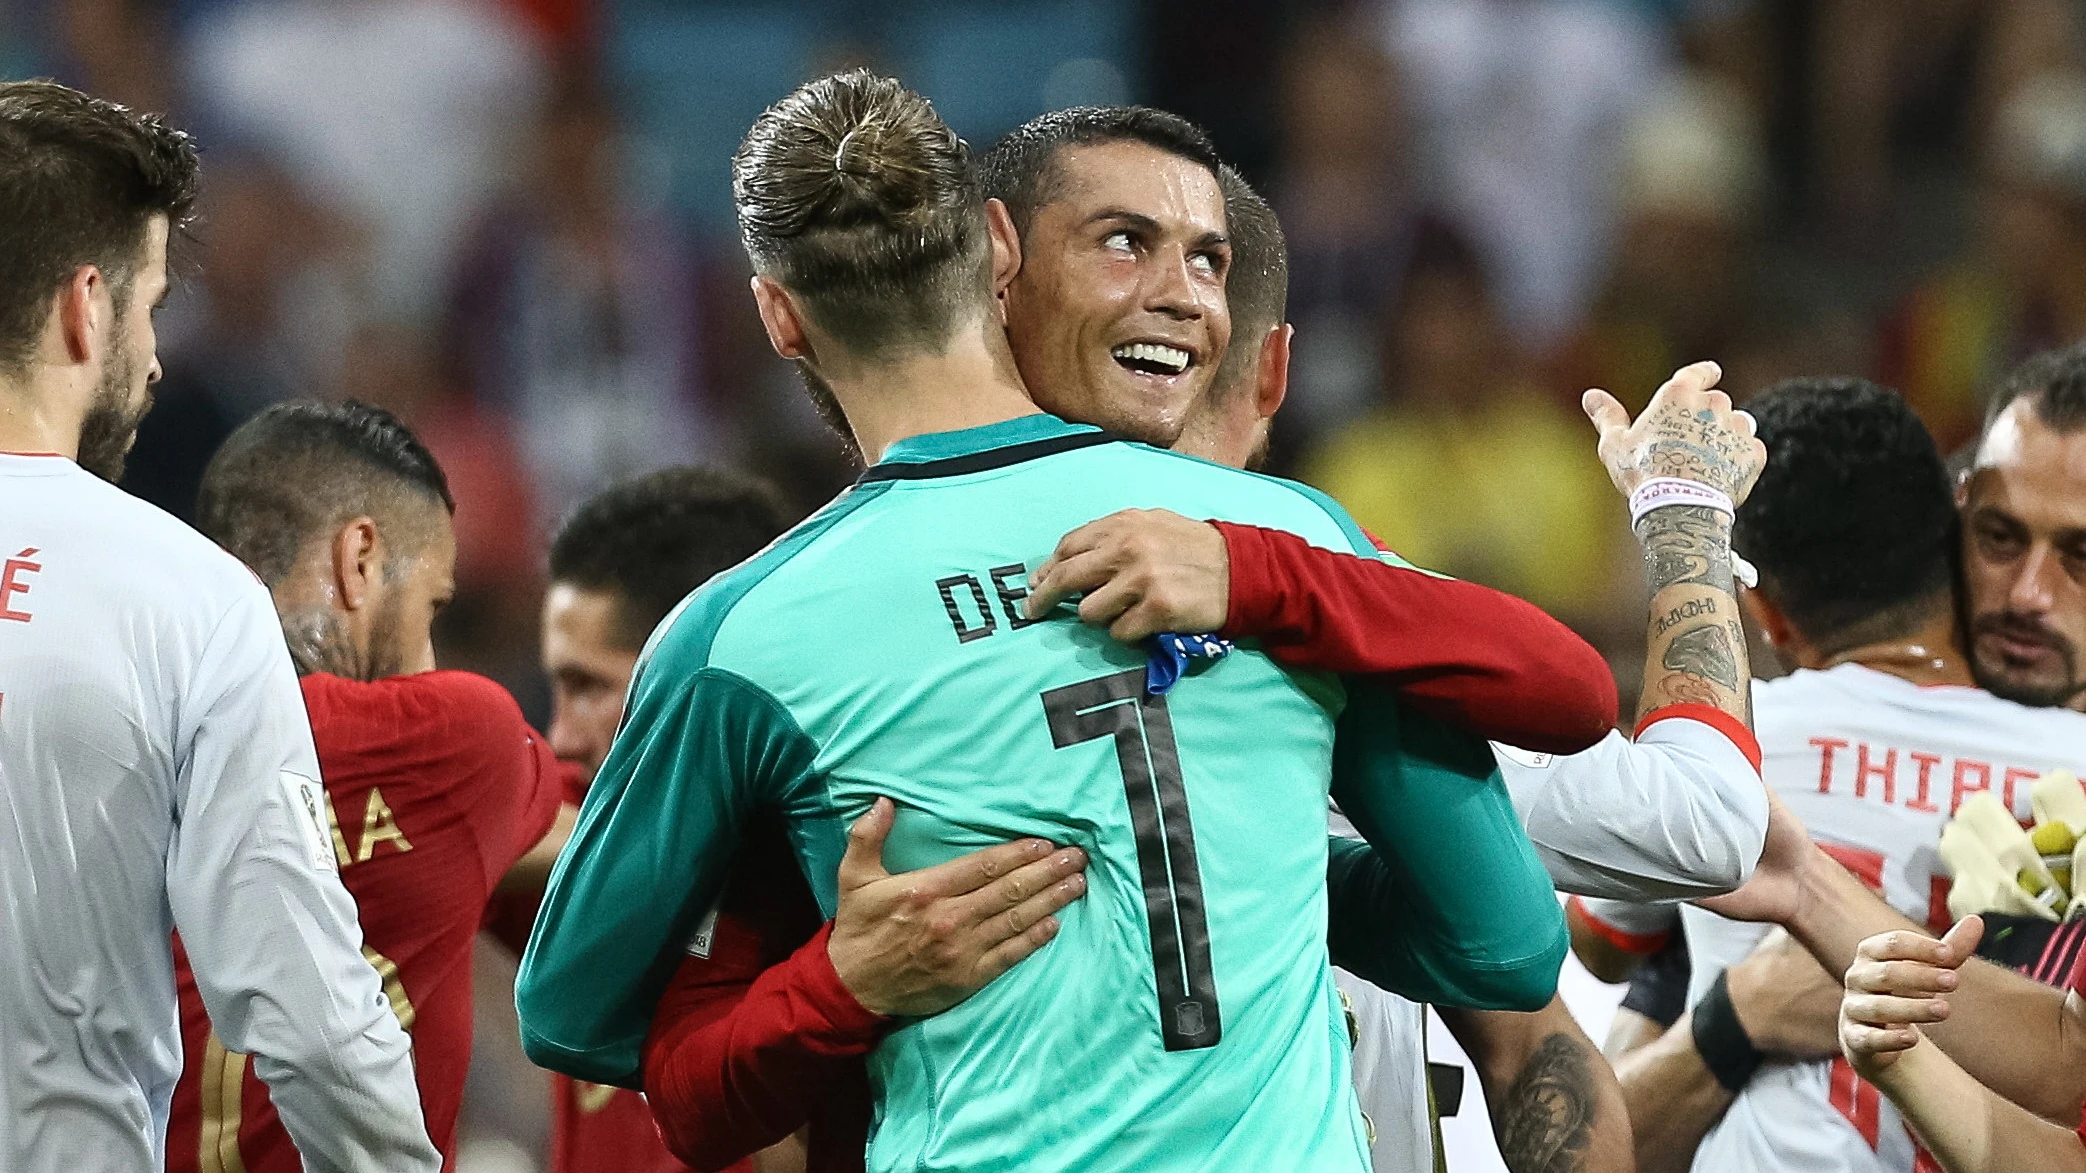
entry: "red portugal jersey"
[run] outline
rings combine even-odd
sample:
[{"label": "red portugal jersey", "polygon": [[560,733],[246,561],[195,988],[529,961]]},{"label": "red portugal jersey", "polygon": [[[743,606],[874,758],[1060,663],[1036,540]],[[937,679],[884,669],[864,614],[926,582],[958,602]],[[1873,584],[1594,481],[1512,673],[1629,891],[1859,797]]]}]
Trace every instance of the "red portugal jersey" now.
[{"label": "red portugal jersey", "polygon": [[[477,675],[445,670],[363,683],[328,675],[305,676],[302,688],[316,743],[341,879],[358,905],[365,955],[380,974],[392,1008],[412,1037],[417,1081],[429,1136],[451,1166],[456,1125],[471,1048],[472,943],[495,885],[515,861],[547,834],[563,796],[558,764],[503,687]],[[301,1173],[302,1164],[246,1056],[226,1050],[213,1034],[184,956],[176,951],[185,1066],[174,1097],[166,1154],[169,1173]]]},{"label": "red portugal jersey", "polygon": [[[688,1168],[671,1155],[660,1136],[647,1101],[635,1091],[578,1081],[556,1074],[552,1076],[553,1118],[549,1173],[688,1173]],[[733,1165],[729,1173],[743,1173],[751,1164]]]}]

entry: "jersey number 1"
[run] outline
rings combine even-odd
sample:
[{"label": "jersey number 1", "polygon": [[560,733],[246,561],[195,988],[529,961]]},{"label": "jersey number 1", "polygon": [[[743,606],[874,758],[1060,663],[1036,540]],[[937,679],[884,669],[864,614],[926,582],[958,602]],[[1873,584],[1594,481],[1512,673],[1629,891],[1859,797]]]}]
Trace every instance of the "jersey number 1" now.
[{"label": "jersey number 1", "polygon": [[1166,697],[1146,694],[1147,673],[1143,667],[1044,692],[1042,699],[1054,745],[1059,749],[1112,737],[1126,791],[1136,845],[1158,995],[1160,1027],[1166,1051],[1210,1048],[1221,1040],[1221,1024],[1192,826]]}]

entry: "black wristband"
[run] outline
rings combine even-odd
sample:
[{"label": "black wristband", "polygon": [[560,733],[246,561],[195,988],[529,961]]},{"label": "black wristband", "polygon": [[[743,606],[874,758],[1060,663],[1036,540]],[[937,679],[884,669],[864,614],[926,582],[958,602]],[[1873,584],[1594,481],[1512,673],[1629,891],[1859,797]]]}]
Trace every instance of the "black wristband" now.
[{"label": "black wristband", "polygon": [[1725,974],[1719,973],[1707,994],[1691,1011],[1691,1026],[1693,1041],[1705,1065],[1721,1086],[1734,1094],[1743,1090],[1762,1062],[1764,1056],[1753,1044],[1738,1017],[1731,1001]]}]

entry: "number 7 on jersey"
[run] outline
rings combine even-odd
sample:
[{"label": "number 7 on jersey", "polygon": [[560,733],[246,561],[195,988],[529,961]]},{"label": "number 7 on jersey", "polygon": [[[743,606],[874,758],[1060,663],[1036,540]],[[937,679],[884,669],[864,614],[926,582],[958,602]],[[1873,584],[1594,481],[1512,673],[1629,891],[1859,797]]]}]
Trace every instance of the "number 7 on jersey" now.
[{"label": "number 7 on jersey", "polygon": [[1221,1022],[1210,957],[1210,943],[1188,806],[1166,697],[1146,695],[1146,669],[1138,668],[1043,692],[1041,697],[1055,748],[1062,749],[1107,737],[1112,738],[1126,790],[1136,846],[1159,1003],[1161,1031],[1166,1051],[1208,1048],[1221,1041]]}]

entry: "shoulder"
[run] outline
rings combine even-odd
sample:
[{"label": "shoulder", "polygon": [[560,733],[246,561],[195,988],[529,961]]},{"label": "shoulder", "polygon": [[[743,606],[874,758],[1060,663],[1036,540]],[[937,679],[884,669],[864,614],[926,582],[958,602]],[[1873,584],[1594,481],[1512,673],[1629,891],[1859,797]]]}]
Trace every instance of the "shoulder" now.
[{"label": "shoulder", "polygon": [[170,604],[196,603],[220,615],[233,603],[267,599],[266,588],[247,566],[201,533],[165,511],[89,474],[74,479],[82,512],[76,523],[100,530],[113,555],[128,564],[154,569],[150,575],[126,576],[138,594]]},{"label": "shoulder", "polygon": [[1199,457],[1134,443],[1111,446],[1126,450],[1130,458],[1149,462],[1155,470],[1208,499],[1213,510],[1238,516],[1219,516],[1220,520],[1247,522],[1296,533],[1314,544],[1353,553],[1375,555],[1379,547],[1339,503],[1323,491],[1301,482],[1230,467]]},{"label": "shoulder", "polygon": [[308,707],[313,713],[315,732],[356,737],[377,737],[420,745],[443,756],[476,755],[503,748],[521,751],[533,735],[512,695],[499,683],[467,671],[441,670],[363,682],[322,674],[307,675],[301,682]]},{"label": "shoulder", "polygon": [[712,578],[678,603],[652,632],[639,656],[639,678],[666,672],[685,677],[711,665],[718,634],[727,623],[762,607],[766,588],[796,560],[846,526],[889,489],[891,481],[851,487],[742,563]]}]

